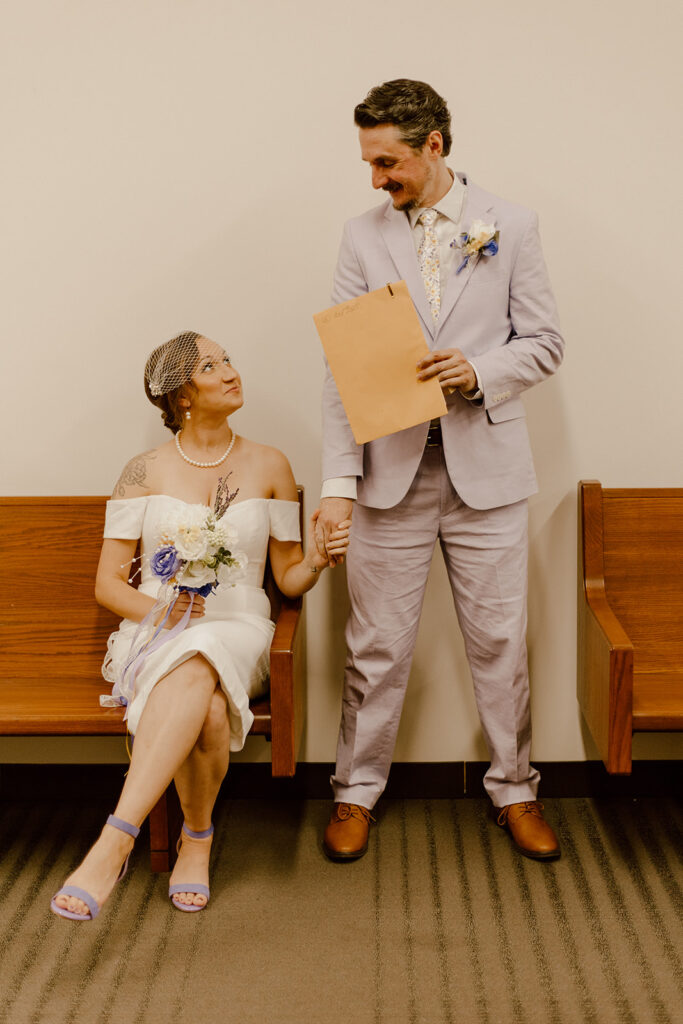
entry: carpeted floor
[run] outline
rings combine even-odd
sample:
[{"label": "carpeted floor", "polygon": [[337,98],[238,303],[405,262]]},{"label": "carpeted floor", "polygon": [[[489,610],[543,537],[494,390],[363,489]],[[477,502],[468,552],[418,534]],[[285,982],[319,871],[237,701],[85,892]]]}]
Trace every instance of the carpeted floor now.
[{"label": "carpeted floor", "polygon": [[683,1021],[682,910],[683,817],[680,806],[669,800],[616,801],[548,800],[545,808],[563,843],[563,859],[546,865],[516,855],[506,835],[489,821],[484,800],[383,801],[367,857],[342,866],[327,862],[318,843],[331,805],[323,801],[224,801],[216,814],[211,903],[206,911],[188,916],[175,911],[164,896],[169,877],[150,875],[143,834],[129,872],[94,923],[72,924],[49,913],[49,899],[100,829],[107,812],[68,803],[57,806],[6,804],[0,813],[0,1023],[7,1024],[118,1024],[238,1022],[242,1024],[523,1024],[678,1024]]}]

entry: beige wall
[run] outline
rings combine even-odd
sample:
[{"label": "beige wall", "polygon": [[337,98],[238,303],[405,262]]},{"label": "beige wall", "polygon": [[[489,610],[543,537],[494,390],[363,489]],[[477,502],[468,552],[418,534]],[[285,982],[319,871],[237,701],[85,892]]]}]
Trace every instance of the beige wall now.
[{"label": "beige wall", "polygon": [[[244,375],[248,403],[235,421],[238,431],[286,450],[312,509],[319,484],[321,358],[310,314],[326,306],[342,221],[378,202],[359,157],[351,113],[371,85],[396,76],[427,79],[448,99],[454,116],[454,164],[486,188],[537,209],[569,349],[561,374],[526,397],[541,491],[531,504],[530,653],[537,760],[595,757],[575,702],[575,489],[579,477],[597,477],[606,485],[680,486],[683,431],[680,254],[682,242],[679,44],[683,21],[679,2],[583,1],[560,5],[541,0],[471,4],[440,0],[431,3],[300,0],[295,4],[173,0],[34,0],[5,11],[2,67],[5,219],[2,276],[9,288],[4,308],[2,492],[9,494],[105,493],[127,458],[164,438],[160,419],[141,394],[141,369],[149,349],[179,329],[194,328],[225,344]],[[434,563],[396,756],[403,760],[483,759],[485,754],[442,565]],[[327,574],[308,602],[310,685],[306,758],[315,762],[334,758],[343,656],[344,582]],[[638,737],[638,757],[682,756],[680,736]],[[4,757],[36,756],[24,740],[6,745]],[[91,756],[85,744],[61,741],[63,756]],[[243,756],[264,758],[264,747],[254,740]]]}]

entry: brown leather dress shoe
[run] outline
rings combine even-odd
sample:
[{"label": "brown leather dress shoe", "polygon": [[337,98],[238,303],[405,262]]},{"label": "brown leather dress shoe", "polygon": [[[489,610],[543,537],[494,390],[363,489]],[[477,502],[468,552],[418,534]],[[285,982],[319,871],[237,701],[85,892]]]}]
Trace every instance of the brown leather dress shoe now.
[{"label": "brown leather dress shoe", "polygon": [[499,808],[494,808],[497,824],[508,831],[514,844],[522,854],[532,859],[549,860],[559,858],[561,853],[558,841],[551,827],[544,819],[542,813],[543,805],[537,801],[527,801],[512,804]]},{"label": "brown leather dress shoe", "polygon": [[340,802],[334,804],[332,815],[324,833],[323,844],[324,851],[331,860],[348,860],[357,859],[363,856],[367,850],[368,842],[369,824],[375,820],[368,809],[355,804]]}]

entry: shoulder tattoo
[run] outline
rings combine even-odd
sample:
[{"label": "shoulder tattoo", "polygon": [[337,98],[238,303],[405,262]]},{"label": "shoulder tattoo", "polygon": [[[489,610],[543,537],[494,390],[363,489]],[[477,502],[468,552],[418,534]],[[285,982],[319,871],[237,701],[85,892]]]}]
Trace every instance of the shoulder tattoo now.
[{"label": "shoulder tattoo", "polygon": [[135,486],[144,487],[147,482],[147,463],[156,457],[156,450],[151,450],[133,458],[124,468],[113,492],[115,497],[124,497],[126,492],[126,488],[130,486]]}]

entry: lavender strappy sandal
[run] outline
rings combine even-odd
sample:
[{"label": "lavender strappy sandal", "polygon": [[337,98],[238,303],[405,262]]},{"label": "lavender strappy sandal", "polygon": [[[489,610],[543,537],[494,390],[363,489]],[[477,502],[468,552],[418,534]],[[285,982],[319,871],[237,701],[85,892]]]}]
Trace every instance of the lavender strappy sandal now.
[{"label": "lavender strappy sandal", "polygon": [[[169,885],[169,897],[175,908],[184,912],[196,912],[204,909],[208,903],[210,896],[209,887],[199,883],[188,882]],[[184,822],[179,840],[176,848],[179,853],[182,842],[182,832],[193,839],[203,839],[211,837],[214,832],[213,823],[207,830],[199,832],[192,831]],[[183,892],[206,896],[206,903],[201,906],[181,903],[174,898],[175,894]]]},{"label": "lavender strappy sandal", "polygon": [[[91,921],[98,915],[100,908],[93,896],[86,891],[76,886],[70,885],[65,885],[52,898],[50,906],[52,911],[61,917],[77,921]],[[59,895],[73,896],[86,904],[89,909],[90,913],[85,915],[75,913],[57,905],[55,901]],[[133,825],[113,815],[109,815],[106,824],[126,833],[136,839],[140,831],[139,827]],[[126,875],[130,855],[129,853],[115,882],[119,881]]]}]

